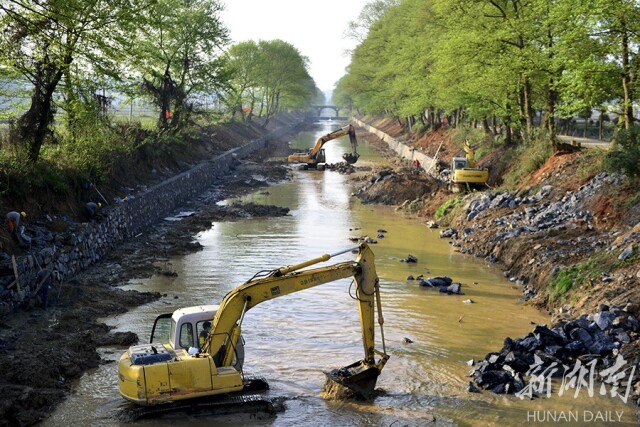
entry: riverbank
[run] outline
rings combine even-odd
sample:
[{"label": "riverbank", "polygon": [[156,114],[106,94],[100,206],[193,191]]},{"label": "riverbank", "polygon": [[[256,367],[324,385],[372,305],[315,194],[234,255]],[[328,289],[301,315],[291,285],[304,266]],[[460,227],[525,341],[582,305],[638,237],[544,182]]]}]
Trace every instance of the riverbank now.
[{"label": "riverbank", "polygon": [[[526,384],[527,372],[534,363],[534,354],[540,358],[540,370],[561,365],[572,367],[577,363],[592,361],[599,371],[624,361],[626,369],[640,363],[640,294],[636,291],[640,280],[640,200],[635,184],[624,176],[602,172],[598,166],[599,156],[588,150],[567,147],[553,155],[539,168],[521,179],[515,190],[489,190],[464,194],[451,194],[437,177],[425,177],[421,179],[425,186],[421,197],[412,197],[406,189],[418,185],[407,160],[393,170],[365,178],[356,193],[365,202],[379,202],[377,194],[398,194],[401,198],[387,200],[388,204],[400,205],[401,210],[434,227],[442,225],[441,237],[446,238],[457,251],[479,257],[500,267],[507,278],[522,290],[523,301],[552,315],[552,325],[533,327],[529,336],[506,338],[504,347],[486,355],[477,355],[481,361],[474,369],[474,379],[479,387],[499,393],[520,392]],[[372,126],[411,146],[432,154],[438,150],[444,167],[456,153],[446,132],[417,139],[392,120],[363,118]],[[503,165],[495,151],[480,159],[480,166],[489,168],[493,176]],[[631,377],[631,401],[640,403],[640,381]],[[556,375],[563,375],[564,370],[556,370]]]},{"label": "riverbank", "polygon": [[175,274],[163,267],[171,256],[197,251],[201,247],[190,239],[196,232],[206,228],[211,222],[256,216],[282,215],[287,211],[277,207],[248,205],[240,206],[217,206],[217,201],[267,186],[272,183],[287,179],[287,170],[284,164],[263,163],[273,153],[288,153],[287,138],[269,141],[265,150],[255,152],[249,160],[237,161],[232,171],[201,195],[183,204],[179,209],[188,213],[179,220],[159,220],[114,247],[97,263],[68,280],[56,282],[49,292],[47,309],[32,303],[27,309],[22,308],[0,318],[0,370],[4,373],[0,382],[0,392],[4,396],[0,405],[0,426],[29,426],[47,417],[72,389],[74,383],[85,371],[103,363],[96,350],[99,346],[113,344],[127,346],[137,341],[138,337],[131,333],[110,333],[109,328],[97,319],[125,312],[130,308],[160,298],[160,294],[123,291],[117,288],[133,278],[142,278],[157,274]]},{"label": "riverbank", "polygon": [[[570,149],[556,153],[531,175],[523,176],[515,191],[492,190],[455,195],[446,189],[442,181],[426,175],[421,180],[426,183],[420,197],[408,200],[406,212],[426,221],[435,221],[452,230],[448,232],[452,244],[461,252],[484,258],[503,267],[505,275],[521,286],[530,302],[551,313],[561,309],[566,312],[570,304],[574,313],[597,310],[599,304],[622,305],[629,303],[632,310],[640,309],[640,296],[634,292],[634,287],[640,280],[640,198],[633,182],[623,176],[601,172],[597,166],[598,159],[588,150]],[[397,139],[428,153],[439,150],[438,162],[445,167],[457,153],[446,132],[416,140],[393,120],[364,118],[372,125]],[[379,179],[379,186],[370,185],[359,191],[364,202],[379,202],[373,195],[384,192],[400,194],[395,200],[389,200],[388,204],[403,203],[403,192],[411,185],[410,162],[398,160],[393,175],[404,173],[402,177]],[[590,280],[581,286],[561,288],[552,278],[558,272],[575,269],[585,272],[571,276],[573,282],[579,282],[588,275]],[[479,159],[479,167],[489,167],[492,176],[499,164],[495,152]],[[580,268],[597,263],[598,269]]]}]

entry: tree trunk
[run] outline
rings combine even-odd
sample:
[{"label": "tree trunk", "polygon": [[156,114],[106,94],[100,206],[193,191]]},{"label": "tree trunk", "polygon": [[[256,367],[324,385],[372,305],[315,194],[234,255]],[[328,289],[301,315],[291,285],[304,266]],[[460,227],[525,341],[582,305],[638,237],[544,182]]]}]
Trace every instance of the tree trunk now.
[{"label": "tree trunk", "polygon": [[621,46],[622,74],[622,83],[624,99],[623,100],[623,110],[622,114],[624,121],[624,125],[625,129],[629,129],[633,123],[632,89],[631,84],[629,53],[629,41],[625,23],[623,19],[622,24]]},{"label": "tree trunk", "polygon": [[40,81],[35,85],[29,110],[20,117],[17,124],[20,140],[24,141],[28,146],[28,156],[31,163],[36,163],[39,157],[40,151],[49,130],[49,126],[53,122],[55,110],[52,101],[55,90],[62,76],[62,71],[58,71],[48,83],[44,83],[45,78],[40,71]]},{"label": "tree trunk", "polygon": [[485,133],[485,134],[490,135],[492,134],[491,128],[490,128],[488,120],[486,118],[482,120],[482,127]]},{"label": "tree trunk", "polygon": [[[505,116],[502,121],[503,121],[503,125],[502,128],[504,129],[505,135],[505,145],[510,146],[514,143],[512,135],[511,121],[511,117],[509,116]],[[510,111],[511,107],[507,102],[506,109],[508,111]]]},{"label": "tree trunk", "polygon": [[523,121],[525,125],[526,133],[530,134],[533,128],[533,120],[532,95],[532,90],[531,83],[526,74],[523,78],[523,82],[521,100],[522,102],[521,111],[524,117]]},{"label": "tree trunk", "polygon": [[554,82],[552,77],[547,88],[547,109],[545,121],[546,121],[546,126],[549,131],[552,144],[554,151],[558,150],[557,149],[557,140],[556,136],[557,132],[555,120],[555,107],[557,103],[558,93],[553,87]]},{"label": "tree trunk", "polygon": [[603,125],[604,121],[603,118],[605,111],[606,110],[600,109],[599,113],[600,111],[598,122],[598,140],[602,141],[603,139]]},{"label": "tree trunk", "polygon": [[75,143],[77,138],[77,120],[75,108],[77,97],[76,93],[74,91],[73,85],[71,81],[71,77],[70,73],[66,73],[64,77],[66,89],[65,93],[66,95],[65,104],[67,105],[66,112],[66,117],[67,127],[72,143],[76,144]]},{"label": "tree trunk", "polygon": [[170,117],[171,112],[170,107],[170,94],[172,82],[169,69],[169,65],[168,63],[162,80],[160,91],[160,112],[158,126],[162,129],[166,128]]}]

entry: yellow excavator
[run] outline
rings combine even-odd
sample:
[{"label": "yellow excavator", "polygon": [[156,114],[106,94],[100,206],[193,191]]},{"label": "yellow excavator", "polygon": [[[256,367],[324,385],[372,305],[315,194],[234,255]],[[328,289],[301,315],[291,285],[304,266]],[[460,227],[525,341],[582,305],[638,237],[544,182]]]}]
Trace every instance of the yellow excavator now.
[{"label": "yellow excavator", "polygon": [[305,170],[311,169],[324,170],[324,163],[326,162],[325,153],[323,146],[327,142],[345,135],[349,135],[352,152],[343,154],[343,158],[347,163],[352,164],[356,163],[359,157],[359,153],[357,153],[357,140],[354,126],[350,124],[335,131],[329,133],[319,138],[313,147],[306,152],[300,153],[295,153],[288,156],[288,163],[304,163],[302,168]]},{"label": "yellow excavator", "polygon": [[475,159],[475,151],[469,144],[466,140],[464,145],[465,157],[453,157],[450,175],[451,190],[458,193],[462,190],[486,186],[489,176],[489,171],[485,168],[478,168]]},{"label": "yellow excavator", "polygon": [[[142,407],[156,407],[165,404],[192,402],[191,399],[217,397],[227,394],[235,395],[248,390],[237,351],[241,338],[242,322],[248,310],[263,302],[337,280],[353,276],[355,287],[351,293],[358,305],[364,353],[364,358],[350,365],[325,373],[330,380],[352,390],[358,398],[371,399],[377,379],[389,357],[385,348],[379,285],[374,263],[374,255],[366,243],[331,254],[326,254],[298,264],[278,268],[258,274],[226,295],[215,313],[212,325],[202,347],[182,348],[171,345],[154,343],[133,346],[121,356],[118,364],[119,390],[124,398]],[[358,248],[358,255],[355,260],[311,269],[305,268]],[[376,311],[381,333],[382,351],[375,349],[374,331]],[[173,337],[180,333],[174,325],[169,335]]]}]

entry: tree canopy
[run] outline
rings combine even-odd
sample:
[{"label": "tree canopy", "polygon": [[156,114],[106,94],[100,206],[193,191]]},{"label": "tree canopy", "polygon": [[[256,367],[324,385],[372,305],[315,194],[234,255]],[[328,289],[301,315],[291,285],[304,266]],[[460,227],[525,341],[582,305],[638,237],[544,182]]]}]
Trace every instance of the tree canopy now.
[{"label": "tree canopy", "polygon": [[605,104],[616,106],[614,113],[621,115],[620,126],[628,127],[633,121],[632,103],[637,99],[639,63],[638,53],[640,4],[629,0],[602,0],[586,3],[573,0],[548,1],[540,0],[402,0],[388,3],[377,14],[360,17],[364,31],[357,32],[362,40],[354,51],[346,74],[337,84],[334,99],[340,106],[371,114],[387,113],[413,120],[426,120],[432,125],[445,116],[484,122],[499,120],[517,131],[519,137],[526,136],[534,126],[545,127],[553,136],[559,119],[581,116],[593,109],[605,110]]},{"label": "tree canopy", "polygon": [[225,103],[234,116],[239,113],[245,118],[250,118],[255,114],[265,117],[267,121],[276,113],[283,110],[305,110],[316,100],[320,93],[314,81],[308,72],[308,59],[301,54],[294,46],[281,40],[255,42],[251,41],[238,43],[229,49],[227,57],[232,76],[230,80],[228,90],[222,95]]},{"label": "tree canopy", "polygon": [[[321,94],[308,72],[308,60],[294,46],[280,40],[241,43],[230,47],[229,35],[219,16],[223,8],[220,0],[76,0],[0,0],[0,23],[4,29],[0,34],[0,74],[15,83],[11,86],[29,93],[26,111],[19,112],[12,136],[23,148],[29,163],[36,164],[44,146],[68,137],[67,144],[79,146],[82,127],[94,128],[95,134],[87,139],[103,139],[109,128],[108,106],[115,96],[143,100],[155,107],[157,131],[177,133],[194,123],[204,98],[220,100],[218,114],[228,112],[231,119],[240,111],[245,119],[262,115],[264,126],[274,114],[287,109],[305,109]],[[4,92],[6,98],[13,94]]]}]

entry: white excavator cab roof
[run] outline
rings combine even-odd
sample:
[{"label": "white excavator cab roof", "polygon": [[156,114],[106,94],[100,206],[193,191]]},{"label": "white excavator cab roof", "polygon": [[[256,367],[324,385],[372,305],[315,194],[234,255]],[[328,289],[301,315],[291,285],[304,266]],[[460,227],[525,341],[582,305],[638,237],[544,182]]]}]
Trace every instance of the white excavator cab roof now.
[{"label": "white excavator cab roof", "polygon": [[219,308],[219,305],[199,305],[201,306],[196,306],[181,308],[173,312],[172,318],[177,324],[180,320],[185,321],[193,323],[203,320],[208,320],[212,321],[215,314]]}]

